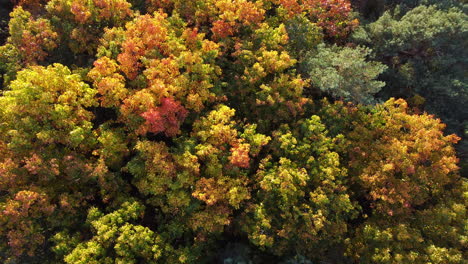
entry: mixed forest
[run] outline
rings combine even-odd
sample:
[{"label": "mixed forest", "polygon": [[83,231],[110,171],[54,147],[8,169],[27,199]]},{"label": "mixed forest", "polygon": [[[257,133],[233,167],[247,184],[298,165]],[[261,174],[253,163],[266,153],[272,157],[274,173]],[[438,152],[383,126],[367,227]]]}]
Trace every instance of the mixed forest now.
[{"label": "mixed forest", "polygon": [[203,263],[244,264],[265,263],[300,264],[370,263],[468,264],[468,64],[468,1],[457,0],[0,0],[0,262],[8,264],[33,263],[103,264],[172,263]]}]

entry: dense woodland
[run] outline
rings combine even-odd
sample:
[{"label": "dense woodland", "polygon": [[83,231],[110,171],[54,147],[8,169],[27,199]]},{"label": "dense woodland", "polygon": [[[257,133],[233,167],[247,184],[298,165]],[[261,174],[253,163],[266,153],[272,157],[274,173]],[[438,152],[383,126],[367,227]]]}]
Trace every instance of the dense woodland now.
[{"label": "dense woodland", "polygon": [[468,73],[468,5],[465,0],[13,0],[0,1],[0,263],[36,263],[102,264],[159,263],[274,263],[293,264],[372,263],[468,264],[468,167]]}]

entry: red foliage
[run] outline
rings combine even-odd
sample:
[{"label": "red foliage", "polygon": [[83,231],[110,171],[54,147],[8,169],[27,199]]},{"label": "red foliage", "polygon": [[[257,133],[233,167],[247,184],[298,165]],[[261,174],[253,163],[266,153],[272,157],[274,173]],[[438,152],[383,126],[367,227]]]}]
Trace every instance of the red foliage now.
[{"label": "red foliage", "polygon": [[211,30],[212,30],[214,37],[214,39],[225,38],[229,36],[233,36],[236,31],[234,22],[227,22],[223,20],[220,20],[213,22],[213,26]]},{"label": "red foliage", "polygon": [[171,98],[164,98],[160,101],[162,102],[161,106],[153,108],[141,114],[141,115],[146,121],[146,129],[143,130],[146,132],[150,132],[157,133],[164,132],[166,136],[170,137],[174,136],[179,133],[180,125],[187,116],[188,112],[180,103],[176,101]]}]

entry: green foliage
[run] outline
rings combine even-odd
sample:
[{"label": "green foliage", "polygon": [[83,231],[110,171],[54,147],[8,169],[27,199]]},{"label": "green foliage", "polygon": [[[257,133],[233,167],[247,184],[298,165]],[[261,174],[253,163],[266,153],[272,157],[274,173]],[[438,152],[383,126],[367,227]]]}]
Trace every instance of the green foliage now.
[{"label": "green foliage", "polygon": [[376,58],[388,65],[389,69],[385,72],[382,78],[387,84],[379,95],[384,99],[396,95],[408,98],[418,94],[426,99],[425,105],[427,110],[440,116],[454,128],[460,127],[461,122],[468,118],[468,113],[464,106],[468,101],[468,90],[466,82],[466,59],[468,55],[466,51],[467,21],[468,17],[463,11],[457,8],[445,9],[440,9],[435,6],[418,6],[399,18],[398,14],[387,12],[375,22],[366,26],[354,35],[354,39],[360,43],[366,44],[372,48],[376,54]]},{"label": "green foliage", "polygon": [[87,222],[91,225],[94,235],[90,240],[78,244],[64,259],[66,263],[82,264],[89,263],[138,263],[143,260],[146,263],[151,263],[157,260],[161,256],[162,247],[160,239],[155,233],[146,227],[139,225],[135,225],[131,223],[141,217],[144,211],[144,207],[140,204],[136,202],[127,202],[122,204],[122,208],[105,215],[95,208],[90,209]]},{"label": "green foliage", "polygon": [[[356,230],[356,237],[348,241],[349,249],[349,254],[364,263],[462,263],[467,259],[466,248],[466,210],[467,202],[466,197],[460,199],[460,194],[453,194],[449,192],[438,205],[414,212],[403,217],[408,218],[405,222],[391,218],[371,217],[366,224]],[[461,185],[460,191],[466,192],[466,180],[455,183]]]},{"label": "green foliage", "polygon": [[[81,209],[97,190],[93,186],[92,169],[93,159],[88,159],[97,142],[92,122],[93,115],[87,108],[97,105],[95,97],[96,92],[81,80],[80,76],[73,74],[66,66],[55,64],[47,67],[32,66],[19,72],[16,80],[11,83],[10,90],[4,92],[0,100],[0,134],[1,156],[0,163],[2,168],[0,187],[5,193],[1,201],[3,210],[0,214],[6,226],[2,227],[0,234],[4,243],[11,243],[14,257],[20,257],[26,250],[29,255],[35,255],[35,250],[42,248],[54,227],[74,225],[80,219]],[[19,210],[20,214],[10,214],[10,210]]]},{"label": "green foliage", "polygon": [[46,147],[51,144],[61,144],[70,149],[88,150],[93,143],[92,119],[94,115],[86,109],[92,106],[96,106],[97,102],[95,98],[96,91],[83,82],[78,75],[72,74],[68,68],[59,64],[55,64],[46,68],[39,66],[34,66],[19,72],[16,80],[11,83],[10,90],[6,91],[0,99],[0,103],[3,107],[0,113],[2,121],[1,131],[4,139],[10,141],[9,148],[19,151],[26,150],[34,150],[37,146]]},{"label": "green foliage", "polygon": [[348,195],[346,186],[347,171],[340,164],[336,143],[343,137],[329,138],[326,129],[317,115],[310,118],[301,120],[294,126],[298,129],[292,129],[288,126],[282,126],[278,132],[274,132],[273,153],[261,161],[259,169],[256,174],[259,187],[249,218],[249,237],[254,244],[271,249],[276,254],[283,254],[287,252],[297,252],[313,258],[315,254],[323,253],[334,243],[340,241],[347,230],[346,221],[355,217],[357,208]]},{"label": "green foliage", "polygon": [[3,91],[3,86],[7,84],[12,81],[15,77],[17,71],[21,70],[22,66],[20,62],[21,58],[19,50],[15,48],[12,44],[7,44],[3,46],[0,46],[0,74],[2,74],[2,89]]},{"label": "green foliage", "polygon": [[[11,15],[8,40],[0,49],[0,71],[4,81],[0,96],[0,262],[5,263],[404,263],[462,263],[466,259],[467,185],[460,175],[454,146],[460,138],[446,134],[439,119],[423,112],[424,103],[429,110],[437,102],[447,102],[446,109],[461,109],[466,91],[463,67],[467,56],[463,50],[467,19],[460,4],[450,9],[451,0],[431,7],[406,5],[353,32],[359,24],[348,0],[131,0],[18,0]],[[409,100],[393,99],[378,105],[369,105],[401,90]],[[335,98],[336,102],[318,101],[325,95]],[[453,119],[463,123],[464,111]],[[452,112],[441,109],[442,118]]]},{"label": "green foliage", "polygon": [[374,101],[373,95],[380,91],[385,84],[384,82],[375,80],[387,67],[378,62],[372,61],[365,61],[372,51],[368,48],[362,47],[351,48],[347,47],[342,48],[335,46],[327,47],[324,45],[319,45],[316,52],[310,52],[306,61],[304,67],[310,76],[312,86],[332,95],[337,98],[358,103],[364,103],[368,104]]},{"label": "green foliage", "polygon": [[10,13],[10,18],[8,25],[10,35],[7,39],[6,45],[0,46],[0,73],[4,73],[4,83],[7,84],[15,77],[17,71],[28,65],[34,65],[44,60],[57,46],[58,35],[52,27],[49,20],[42,18],[34,18],[31,13],[19,6]]},{"label": "green foliage", "polygon": [[298,59],[305,57],[307,52],[314,49],[318,44],[322,42],[323,35],[319,27],[303,16],[297,16],[290,20],[286,23],[286,27],[289,39],[288,44],[290,52]]}]

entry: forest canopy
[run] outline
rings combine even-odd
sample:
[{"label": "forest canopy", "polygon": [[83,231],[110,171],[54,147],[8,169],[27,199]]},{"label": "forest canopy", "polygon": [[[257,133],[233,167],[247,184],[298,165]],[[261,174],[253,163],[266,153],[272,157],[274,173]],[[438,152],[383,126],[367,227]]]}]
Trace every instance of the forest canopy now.
[{"label": "forest canopy", "polygon": [[459,264],[468,262],[468,110],[467,64],[468,10],[464,0],[64,0],[0,0],[0,262],[9,264],[26,263],[106,264],[111,263],[387,263]]}]

